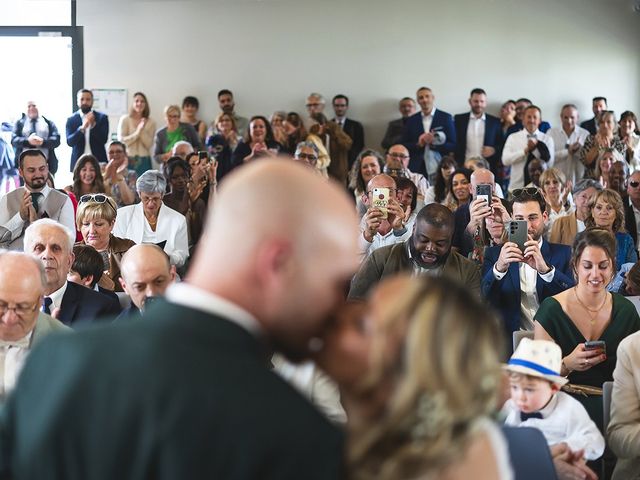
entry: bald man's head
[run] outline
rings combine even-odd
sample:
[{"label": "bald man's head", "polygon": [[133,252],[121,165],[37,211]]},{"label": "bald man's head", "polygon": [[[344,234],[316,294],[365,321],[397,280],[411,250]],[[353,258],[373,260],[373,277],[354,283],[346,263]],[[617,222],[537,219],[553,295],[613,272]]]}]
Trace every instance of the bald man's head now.
[{"label": "bald man's head", "polygon": [[122,278],[119,279],[124,291],[131,297],[131,301],[137,308],[142,309],[148,297],[163,296],[167,288],[175,279],[175,268],[170,265],[169,259],[165,252],[156,245],[146,244],[140,244],[132,247],[126,252],[121,261],[121,272]]},{"label": "bald man's head", "polygon": [[226,298],[243,307],[256,317],[274,343],[293,359],[305,355],[309,339],[323,329],[325,319],[341,300],[342,290],[357,267],[357,249],[358,221],[351,202],[340,187],[319,177],[301,165],[284,159],[271,159],[247,164],[225,178],[210,214],[205,232],[199,244],[187,281]]}]

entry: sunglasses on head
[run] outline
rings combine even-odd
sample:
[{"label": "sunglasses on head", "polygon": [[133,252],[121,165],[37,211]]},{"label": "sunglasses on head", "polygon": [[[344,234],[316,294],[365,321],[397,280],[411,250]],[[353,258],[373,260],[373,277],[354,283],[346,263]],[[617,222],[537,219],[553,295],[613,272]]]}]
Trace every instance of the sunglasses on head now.
[{"label": "sunglasses on head", "polygon": [[80,204],[88,202],[99,203],[107,203],[115,212],[116,210],[112,204],[108,201],[109,197],[103,194],[86,194],[81,196],[78,203]]},{"label": "sunglasses on head", "polygon": [[541,193],[537,187],[528,187],[515,189],[512,192],[513,197],[516,198],[526,197],[530,198],[539,197]]}]

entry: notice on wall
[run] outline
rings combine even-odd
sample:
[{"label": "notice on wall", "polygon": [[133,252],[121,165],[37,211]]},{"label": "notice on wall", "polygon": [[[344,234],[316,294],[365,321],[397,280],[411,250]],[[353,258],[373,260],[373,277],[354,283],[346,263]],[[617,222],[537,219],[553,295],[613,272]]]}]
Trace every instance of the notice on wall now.
[{"label": "notice on wall", "polygon": [[127,89],[104,89],[94,88],[92,90],[94,98],[94,110],[107,114],[109,116],[113,116],[118,117],[127,113],[127,100],[128,98]]}]

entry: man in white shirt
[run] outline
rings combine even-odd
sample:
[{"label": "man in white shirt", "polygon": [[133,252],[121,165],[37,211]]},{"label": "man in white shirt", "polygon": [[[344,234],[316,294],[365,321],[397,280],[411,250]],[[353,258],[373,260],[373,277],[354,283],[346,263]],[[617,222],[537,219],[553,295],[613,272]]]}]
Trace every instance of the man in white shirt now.
[{"label": "man in white shirt", "polygon": [[7,395],[14,387],[19,374],[32,347],[48,334],[57,330],[70,330],[60,322],[50,316],[40,312],[44,290],[44,266],[40,261],[24,253],[3,251],[0,254],[0,397]]},{"label": "man in white shirt", "polygon": [[24,186],[10,192],[0,198],[0,246],[13,250],[22,250],[24,232],[28,225],[41,218],[50,218],[56,220],[75,232],[75,217],[72,203],[67,195],[51,188],[46,184],[49,173],[47,160],[42,152],[36,149],[27,149],[22,151],[19,158],[19,172],[24,182]]},{"label": "man in white shirt", "polygon": [[505,166],[511,166],[511,179],[509,187],[512,190],[524,187],[529,181],[527,170],[527,165],[532,158],[537,158],[547,163],[548,168],[553,166],[555,149],[553,139],[538,129],[541,121],[541,112],[538,106],[531,105],[525,109],[523,120],[524,129],[514,133],[507,138],[502,155],[502,161]]},{"label": "man in white shirt", "polygon": [[553,140],[555,148],[555,155],[554,166],[560,170],[565,174],[566,179],[574,184],[583,177],[584,171],[584,166],[577,156],[578,152],[583,145],[589,133],[586,129],[578,126],[578,111],[576,106],[572,104],[567,104],[562,107],[560,114],[561,122],[561,127],[553,127],[546,132]]}]

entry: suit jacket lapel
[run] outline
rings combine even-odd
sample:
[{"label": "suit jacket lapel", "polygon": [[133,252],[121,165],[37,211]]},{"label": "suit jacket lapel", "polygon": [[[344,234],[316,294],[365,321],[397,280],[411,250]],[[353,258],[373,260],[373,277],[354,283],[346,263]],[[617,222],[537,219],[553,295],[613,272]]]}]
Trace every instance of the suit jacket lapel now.
[{"label": "suit jacket lapel", "polygon": [[[71,325],[75,316],[76,311],[78,307],[77,295],[77,291],[75,290],[75,286],[72,282],[68,282],[67,287],[63,296],[60,308],[59,320],[63,323],[67,325]],[[85,288],[84,286],[79,288]]]},{"label": "suit jacket lapel", "polygon": [[[547,241],[543,240],[540,250],[542,256],[549,267],[552,267],[551,249],[549,244]],[[543,289],[546,282],[539,276],[541,275],[536,275],[536,290],[539,302],[543,301],[542,300],[543,294]]]}]

